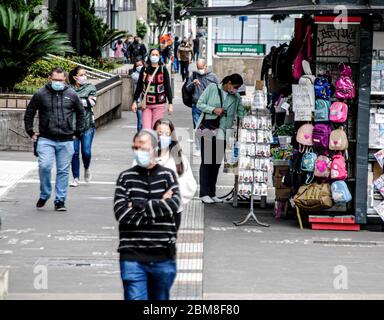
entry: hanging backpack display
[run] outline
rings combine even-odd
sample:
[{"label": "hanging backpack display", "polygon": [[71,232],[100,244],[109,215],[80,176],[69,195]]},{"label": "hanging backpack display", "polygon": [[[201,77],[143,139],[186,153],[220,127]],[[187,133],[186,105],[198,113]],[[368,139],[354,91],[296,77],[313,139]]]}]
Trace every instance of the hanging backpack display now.
[{"label": "hanging backpack display", "polygon": [[340,154],[333,156],[331,165],[330,178],[333,180],[343,180],[347,179],[348,176],[346,168],[346,162],[344,157]]},{"label": "hanging backpack display", "polygon": [[311,183],[314,177],[315,163],[316,163],[317,155],[313,151],[311,147],[310,150],[305,153],[304,154],[301,161],[301,171],[306,172],[307,172],[307,178],[305,183],[307,184]]},{"label": "hanging backpack display", "polygon": [[348,188],[347,184],[343,181],[336,181],[332,183],[331,187],[332,195],[332,199],[333,199],[335,203],[347,203],[351,201],[352,200],[352,196]]},{"label": "hanging backpack display", "polygon": [[314,82],[315,88],[315,94],[316,98],[323,99],[329,99],[331,93],[327,77],[325,76],[318,76],[315,80],[315,84]]},{"label": "hanging backpack display", "polygon": [[321,99],[317,99],[315,103],[314,121],[317,122],[328,122],[329,120],[329,113],[331,105],[331,102],[328,100]]},{"label": "hanging backpack display", "polygon": [[349,145],[348,143],[348,139],[346,134],[342,127],[331,132],[329,140],[329,148],[330,150],[341,151],[347,150]]},{"label": "hanging backpack display", "polygon": [[312,140],[314,148],[315,147],[323,150],[327,150],[329,146],[329,142],[330,136],[332,130],[330,125],[328,124],[315,124],[314,128],[313,129]]},{"label": "hanging backpack display", "polygon": [[303,60],[302,63],[304,74],[299,80],[299,84],[302,85],[314,85],[315,80],[316,78],[312,73],[309,62],[305,60]]},{"label": "hanging backpack display", "polygon": [[352,69],[344,64],[340,64],[339,67],[341,77],[337,80],[335,85],[336,89],[336,98],[341,99],[349,99],[351,100],[355,98],[356,94],[356,90],[355,85],[352,79]]},{"label": "hanging backpack display", "polygon": [[293,199],[295,205],[301,209],[306,210],[315,210],[328,209],[332,207],[333,205],[331,190],[330,184],[324,184],[312,183],[312,184],[301,186],[296,194]]},{"label": "hanging backpack display", "polygon": [[304,147],[308,146],[312,146],[313,142],[312,144],[313,125],[311,124],[303,124],[299,129],[296,136],[296,140],[300,145],[300,152],[304,152]]},{"label": "hanging backpack display", "polygon": [[332,122],[337,123],[343,123],[347,120],[348,114],[348,105],[342,102],[335,102],[331,105],[330,110],[329,120]]},{"label": "hanging backpack display", "polygon": [[329,157],[324,155],[319,155],[317,158],[315,165],[315,168],[314,175],[319,178],[329,178],[330,174],[331,161]]}]

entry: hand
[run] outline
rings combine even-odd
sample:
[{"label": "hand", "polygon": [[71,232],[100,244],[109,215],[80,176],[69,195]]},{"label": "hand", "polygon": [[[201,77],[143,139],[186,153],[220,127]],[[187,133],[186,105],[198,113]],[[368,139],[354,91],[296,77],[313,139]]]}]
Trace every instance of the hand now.
[{"label": "hand", "polygon": [[163,196],[164,201],[166,199],[171,199],[173,194],[174,193],[170,190],[168,190]]},{"label": "hand", "polygon": [[32,140],[35,141],[37,140],[40,134],[38,133],[34,133],[33,137],[32,135]]},{"label": "hand", "polygon": [[131,107],[132,112],[136,113],[137,111],[137,105],[136,101],[134,102],[133,103]]},{"label": "hand", "polygon": [[195,86],[199,86],[200,85],[200,81],[197,79],[196,78],[193,82],[193,83]]},{"label": "hand", "polygon": [[173,106],[174,105],[170,104],[169,103],[168,110],[169,115],[172,115],[174,110],[173,107]]},{"label": "hand", "polygon": [[222,108],[215,108],[213,112],[218,116],[221,117],[223,115],[224,111]]},{"label": "hand", "polygon": [[132,202],[129,202],[128,204],[128,208],[132,208],[133,206]]}]

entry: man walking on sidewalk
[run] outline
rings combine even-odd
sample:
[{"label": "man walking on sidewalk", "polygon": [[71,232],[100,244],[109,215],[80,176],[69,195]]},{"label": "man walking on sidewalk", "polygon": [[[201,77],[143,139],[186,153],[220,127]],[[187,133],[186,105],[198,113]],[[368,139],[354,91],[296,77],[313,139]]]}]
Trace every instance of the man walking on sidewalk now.
[{"label": "man walking on sidewalk", "polygon": [[[201,110],[196,107],[197,103],[200,97],[209,84],[214,83],[218,84],[219,80],[215,74],[207,69],[206,61],[202,59],[198,59],[196,63],[197,71],[194,71],[192,75],[189,78],[186,85],[186,91],[192,95],[192,113],[193,127],[195,130],[198,121],[201,114]],[[200,148],[199,139],[195,138],[194,149],[193,154],[196,156],[200,156]]]},{"label": "man walking on sidewalk", "polygon": [[193,56],[193,49],[191,45],[188,42],[187,38],[184,38],[181,44],[179,45],[177,53],[177,57],[180,62],[180,70],[182,77],[182,81],[184,82],[189,76],[189,66],[192,60]]},{"label": "man walking on sidewalk", "polygon": [[[40,197],[36,205],[37,208],[42,208],[50,197],[52,192],[51,179],[51,174],[53,162],[56,161],[57,174],[56,179],[56,188],[55,211],[66,211],[65,203],[67,192],[71,161],[74,153],[74,139],[81,136],[84,129],[84,119],[85,111],[80,99],[75,91],[65,84],[65,72],[60,68],[54,68],[51,73],[49,79],[49,83],[39,90],[32,98],[26,110],[24,119],[26,131],[29,135],[37,144],[36,150],[38,157],[40,184]],[[39,132],[34,132],[34,121],[37,111],[39,112]],[[73,129],[73,119],[74,111],[76,118],[76,125]]]},{"label": "man walking on sidewalk", "polygon": [[155,131],[148,129],[143,129],[134,136],[133,147],[135,160],[138,165],[121,173],[118,179],[114,199],[114,211],[116,219],[119,223],[120,241],[119,247],[121,276],[124,289],[124,299],[129,300],[169,300],[170,290],[176,276],[176,244],[177,232],[180,220],[179,208],[181,204],[181,197],[176,174],[171,170],[156,164],[156,157],[158,153],[158,137]]}]

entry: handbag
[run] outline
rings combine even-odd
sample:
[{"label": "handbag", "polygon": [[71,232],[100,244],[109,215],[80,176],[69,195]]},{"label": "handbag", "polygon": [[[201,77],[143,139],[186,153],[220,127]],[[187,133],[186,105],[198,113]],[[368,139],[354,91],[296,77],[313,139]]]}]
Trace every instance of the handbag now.
[{"label": "handbag", "polygon": [[[220,122],[221,118],[218,116],[214,119],[205,119],[205,114],[206,116],[205,112],[201,123],[198,129],[201,130],[208,130],[213,131],[217,130],[220,126]],[[221,91],[218,85],[217,86],[218,92],[220,99],[221,110],[222,108],[223,110],[223,100],[222,96]]]},{"label": "handbag", "polygon": [[297,193],[294,197],[294,201],[295,205],[301,209],[306,210],[315,210],[328,209],[332,207],[333,205],[331,190],[330,184],[323,184],[313,183],[311,184],[300,187]]},{"label": "handbag", "polygon": [[155,70],[151,77],[151,81],[148,84],[146,90],[139,103],[138,106],[139,109],[144,110],[146,109],[146,98],[153,80],[159,68],[159,65]]}]

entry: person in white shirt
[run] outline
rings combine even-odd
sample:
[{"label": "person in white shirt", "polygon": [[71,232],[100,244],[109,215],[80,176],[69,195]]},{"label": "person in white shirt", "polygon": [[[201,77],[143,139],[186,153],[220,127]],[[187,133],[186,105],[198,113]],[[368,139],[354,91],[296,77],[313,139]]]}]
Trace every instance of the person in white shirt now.
[{"label": "person in white shirt", "polygon": [[[159,119],[154,125],[154,129],[158,134],[160,143],[159,156],[157,160],[158,164],[174,171],[178,178],[179,186],[183,204],[187,204],[191,200],[192,200],[197,190],[197,183],[193,175],[191,166],[187,158],[183,154],[180,144],[179,144],[173,123],[167,119]],[[180,210],[182,212],[182,205]]]}]

